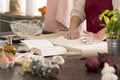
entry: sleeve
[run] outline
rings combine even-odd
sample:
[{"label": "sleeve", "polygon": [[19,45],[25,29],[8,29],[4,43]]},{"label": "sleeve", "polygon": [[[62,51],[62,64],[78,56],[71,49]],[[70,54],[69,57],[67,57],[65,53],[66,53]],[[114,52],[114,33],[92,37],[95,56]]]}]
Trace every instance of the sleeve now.
[{"label": "sleeve", "polygon": [[77,0],[75,6],[72,10],[71,13],[71,17],[74,16],[78,16],[81,20],[81,21],[85,20],[85,0]]},{"label": "sleeve", "polygon": [[120,10],[120,0],[112,0],[113,9],[117,9]]}]

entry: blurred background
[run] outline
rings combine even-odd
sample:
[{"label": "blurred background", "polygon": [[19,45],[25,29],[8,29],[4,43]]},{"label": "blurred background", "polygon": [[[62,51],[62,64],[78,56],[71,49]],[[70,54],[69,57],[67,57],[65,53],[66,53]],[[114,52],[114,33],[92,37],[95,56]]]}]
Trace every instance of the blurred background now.
[{"label": "blurred background", "polygon": [[[27,20],[30,19],[30,20],[33,19],[44,19],[45,9],[46,11],[47,0],[0,0],[0,19],[11,21],[27,19]],[[11,31],[9,23],[4,22],[0,21],[0,32],[7,32]]]}]

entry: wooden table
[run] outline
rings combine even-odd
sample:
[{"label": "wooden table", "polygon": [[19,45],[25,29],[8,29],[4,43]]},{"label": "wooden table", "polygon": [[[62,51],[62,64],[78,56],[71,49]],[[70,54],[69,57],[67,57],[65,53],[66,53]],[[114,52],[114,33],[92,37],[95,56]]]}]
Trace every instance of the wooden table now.
[{"label": "wooden table", "polygon": [[[99,74],[101,73],[90,73],[86,72],[86,70],[84,66],[84,60],[82,60],[78,57],[65,57],[65,62],[63,66],[62,67],[60,74],[59,74],[57,79],[54,80],[100,80],[101,75]],[[19,65],[15,65],[15,67],[11,69],[3,70],[5,69],[0,69],[0,80],[46,80],[46,79],[40,77],[36,75],[32,75],[31,73],[27,73],[21,74],[22,72],[22,67]],[[48,79],[48,80],[52,80],[53,79]]]},{"label": "wooden table", "polygon": [[[58,78],[54,80],[101,80],[101,74],[99,73],[90,73],[86,72],[86,68],[84,66],[84,61],[86,60],[80,59],[80,56],[73,56],[69,57],[65,56],[64,59],[65,57],[65,63],[63,65],[59,75],[58,74]],[[15,67],[10,69],[0,69],[0,80],[46,80],[46,79],[40,77],[36,75],[32,75],[31,73],[26,73],[22,74],[22,66],[18,65],[15,65]],[[39,38],[49,38],[49,37],[48,35],[44,35],[40,37],[36,37],[36,39]],[[55,36],[54,34],[50,34],[51,36]],[[120,59],[116,61],[118,62],[116,63],[119,63]],[[58,35],[62,33],[57,33]],[[48,80],[52,80],[53,79],[48,79]]]}]

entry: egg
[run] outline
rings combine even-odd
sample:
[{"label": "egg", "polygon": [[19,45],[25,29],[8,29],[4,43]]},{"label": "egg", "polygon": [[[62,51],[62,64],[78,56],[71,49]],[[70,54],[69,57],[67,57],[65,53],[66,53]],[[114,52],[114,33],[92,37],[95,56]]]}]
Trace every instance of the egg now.
[{"label": "egg", "polygon": [[9,53],[7,53],[5,54],[9,61],[13,61],[14,59],[14,55]]},{"label": "egg", "polygon": [[52,62],[55,63],[59,64],[60,65],[64,64],[65,61],[62,56],[55,56],[52,58]]},{"label": "egg", "polygon": [[0,62],[3,63],[8,63],[9,61],[10,60],[6,57],[7,56],[3,54],[3,55],[0,56]]},{"label": "egg", "polygon": [[3,54],[1,55],[0,56],[0,67],[4,69],[7,69],[9,66],[9,59]]}]

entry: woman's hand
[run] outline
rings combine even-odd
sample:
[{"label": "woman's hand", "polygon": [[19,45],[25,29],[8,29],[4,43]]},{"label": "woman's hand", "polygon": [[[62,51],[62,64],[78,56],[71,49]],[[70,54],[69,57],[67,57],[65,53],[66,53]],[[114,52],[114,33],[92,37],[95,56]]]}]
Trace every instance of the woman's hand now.
[{"label": "woman's hand", "polygon": [[84,30],[84,35],[81,35],[80,39],[85,43],[87,44],[91,44],[96,43],[102,41],[98,39],[97,34],[91,32],[85,31]]},{"label": "woman's hand", "polygon": [[69,29],[67,33],[66,33],[64,37],[70,40],[72,40],[76,39],[80,37],[80,33],[78,29],[77,28],[75,29]]}]

